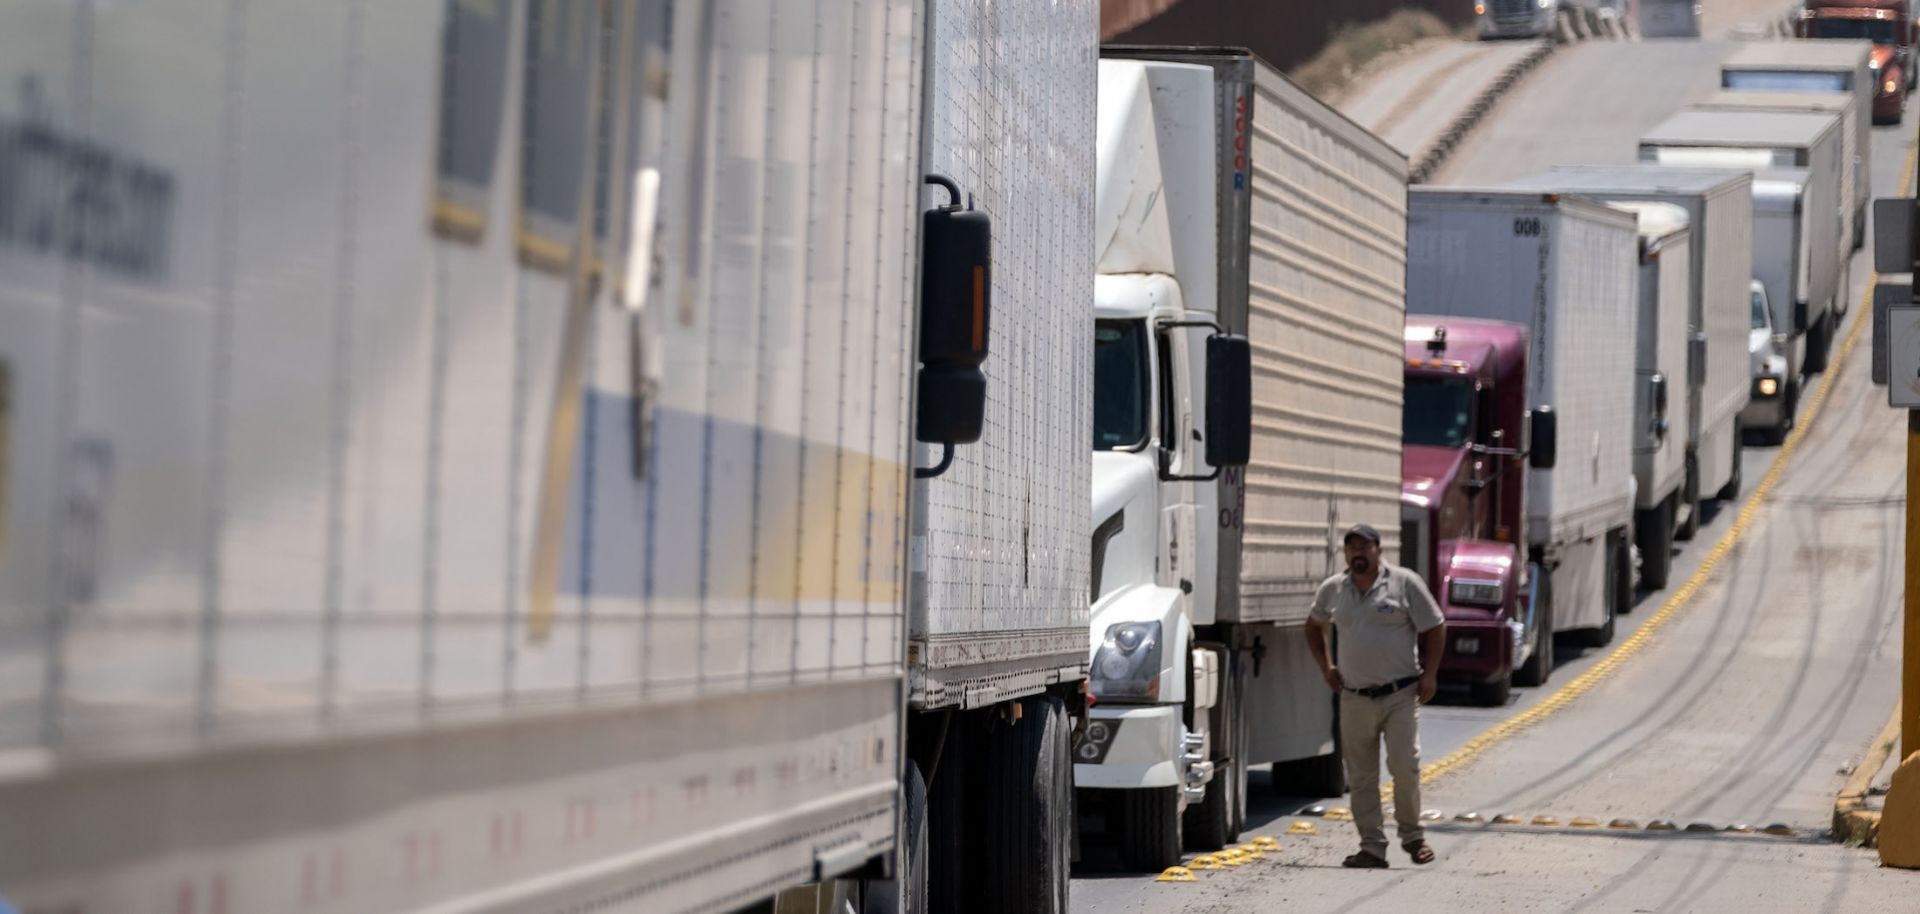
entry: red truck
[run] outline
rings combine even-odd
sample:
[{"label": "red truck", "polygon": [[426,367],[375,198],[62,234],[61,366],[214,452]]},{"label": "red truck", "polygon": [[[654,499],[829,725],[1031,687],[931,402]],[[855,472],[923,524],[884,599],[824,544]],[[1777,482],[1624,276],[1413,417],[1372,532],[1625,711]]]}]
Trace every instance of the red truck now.
[{"label": "red truck", "polygon": [[[1511,684],[1530,686],[1544,684],[1554,664],[1551,634],[1535,618],[1540,570],[1529,563],[1526,499],[1530,469],[1549,469],[1553,463],[1552,421],[1529,414],[1528,329],[1518,324],[1501,321],[1407,315],[1402,472],[1402,563],[1430,581],[1447,617],[1449,646],[1442,668],[1443,680],[1467,683],[1477,704],[1504,705]],[[1475,605],[1453,599],[1452,588],[1441,581],[1497,582],[1498,605]]]},{"label": "red truck", "polygon": [[1870,40],[1873,44],[1872,64],[1876,78],[1873,118],[1877,124],[1895,124],[1901,121],[1908,92],[1915,87],[1913,55],[1915,25],[1909,0],[1806,0],[1800,12],[1795,31],[1799,38]]}]

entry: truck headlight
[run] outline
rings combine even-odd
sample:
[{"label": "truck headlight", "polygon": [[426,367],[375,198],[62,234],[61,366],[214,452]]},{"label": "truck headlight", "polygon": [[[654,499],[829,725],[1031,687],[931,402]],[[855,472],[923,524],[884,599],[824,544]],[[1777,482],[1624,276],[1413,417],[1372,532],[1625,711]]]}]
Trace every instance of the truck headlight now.
[{"label": "truck headlight", "polygon": [[1898,84],[1896,80],[1892,79],[1887,79],[1883,85],[1883,90],[1885,94],[1890,95],[1897,93],[1898,89]]},{"label": "truck headlight", "polygon": [[1455,604],[1497,607],[1503,604],[1504,587],[1502,582],[1485,580],[1457,579],[1449,584],[1449,601]]},{"label": "truck headlight", "polygon": [[1776,378],[1766,377],[1760,380],[1758,384],[1758,391],[1760,395],[1770,397],[1775,395],[1778,391],[1778,382]]},{"label": "truck headlight", "polygon": [[1159,696],[1162,650],[1162,624],[1157,621],[1148,622],[1118,623],[1110,626],[1100,647],[1096,649],[1090,668],[1090,689],[1098,699],[1106,702],[1157,701]]},{"label": "truck headlight", "polygon": [[1537,0],[1537,5],[1539,9],[1546,10],[1551,8],[1553,0]]}]

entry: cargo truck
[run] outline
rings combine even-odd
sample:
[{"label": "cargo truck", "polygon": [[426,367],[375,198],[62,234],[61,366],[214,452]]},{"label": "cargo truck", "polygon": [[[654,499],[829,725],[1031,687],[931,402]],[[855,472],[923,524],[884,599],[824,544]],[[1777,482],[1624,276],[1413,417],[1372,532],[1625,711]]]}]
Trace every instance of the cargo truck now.
[{"label": "cargo truck", "polygon": [[1570,9],[1576,5],[1568,0],[1476,0],[1474,7],[1478,37],[1483,40],[1510,38],[1545,37],[1553,35],[1563,8]]},{"label": "cargo truck", "polygon": [[[9,6],[0,11],[0,72],[25,92],[0,98],[0,184],[10,196],[0,244],[0,374],[7,544],[0,556],[0,891],[24,911],[730,911],[763,904],[785,886],[813,881],[843,909],[1066,911],[1070,735],[1086,664],[1088,470],[1076,447],[1090,421],[1091,146],[1097,7],[1091,0],[866,4],[828,0],[796,15],[785,2],[475,2],[369,4]],[[962,47],[985,36],[1009,55],[988,66]],[[74,60],[112,61],[73,82]]]},{"label": "cargo truck", "polygon": [[1721,90],[1690,106],[1691,110],[1714,111],[1759,111],[1824,113],[1838,116],[1841,121],[1841,198],[1851,217],[1846,222],[1848,250],[1859,250],[1864,246],[1870,181],[1870,140],[1867,120],[1854,99],[1845,94],[1791,91]]},{"label": "cargo truck", "polygon": [[1910,0],[1804,0],[1794,24],[1795,36],[1804,39],[1871,41],[1875,81],[1874,118],[1877,123],[1896,124],[1902,120],[1907,95],[1915,85],[1912,54],[1914,37]]},{"label": "cargo truck", "polygon": [[1782,444],[1793,428],[1807,369],[1809,337],[1795,324],[1796,303],[1805,300],[1811,279],[1815,248],[1825,243],[1813,225],[1806,202],[1809,172],[1805,169],[1774,169],[1755,172],[1753,184],[1753,279],[1761,286],[1769,311],[1769,346],[1752,366],[1752,397],[1742,416],[1743,426],[1764,443]]},{"label": "cargo truck", "polygon": [[[1749,323],[1748,286],[1754,271],[1752,177],[1743,171],[1632,165],[1628,166],[1564,166],[1508,185],[1533,191],[1578,193],[1618,205],[1665,203],[1681,207],[1690,230],[1684,269],[1674,262],[1670,244],[1642,251],[1643,272],[1658,271],[1665,280],[1675,272],[1689,272],[1686,308],[1676,324],[1664,318],[1666,302],[1651,311],[1644,277],[1638,366],[1643,378],[1661,374],[1659,403],[1679,392],[1673,408],[1656,417],[1643,408],[1636,422],[1636,455],[1659,453],[1662,460],[1682,459],[1684,483],[1670,504],[1668,487],[1648,483],[1666,474],[1637,468],[1641,512],[1635,526],[1642,583],[1656,589],[1665,586],[1670,568],[1671,539],[1691,539],[1699,527],[1699,507],[1703,499],[1733,499],[1739,494],[1743,410],[1747,407],[1750,383],[1746,347]],[[1662,442],[1649,436],[1664,423],[1685,454],[1665,453]],[[1675,333],[1681,333],[1677,364],[1665,360]],[[1641,395],[1653,395],[1653,388],[1642,386]]]},{"label": "cargo truck", "polygon": [[[1314,589],[1336,566],[1342,530],[1357,522],[1397,531],[1407,164],[1405,158],[1246,52],[1108,47],[1101,62],[1095,339],[1094,570],[1091,689],[1097,700],[1076,754],[1075,777],[1089,831],[1109,833],[1130,868],[1156,869],[1178,861],[1183,847],[1214,848],[1234,839],[1244,824],[1248,766],[1275,762],[1275,779],[1292,790],[1328,797],[1344,793],[1344,771],[1335,740],[1334,703],[1307,648],[1304,626]],[[1215,454],[1227,423],[1213,411],[1217,385],[1234,373],[1216,369],[1221,335],[1244,334],[1251,351],[1251,454],[1243,471]]]},{"label": "cargo truck", "polygon": [[1804,169],[1808,172],[1803,199],[1810,227],[1808,287],[1802,290],[1806,297],[1792,304],[1794,332],[1806,335],[1804,371],[1812,373],[1824,372],[1835,329],[1844,313],[1850,257],[1843,241],[1851,214],[1841,202],[1839,120],[1829,114],[1732,111],[1682,111],[1654,128],[1640,141],[1640,160],[1659,164],[1711,168],[1735,168],[1754,172],[1783,167]]},{"label": "cargo truck", "polygon": [[1851,202],[1854,250],[1864,245],[1871,178],[1871,129],[1875,116],[1876,86],[1885,84],[1877,78],[1878,66],[1870,44],[1858,41],[1823,41],[1815,42],[1752,42],[1739,44],[1722,64],[1719,82],[1728,92],[1837,94],[1852,99],[1851,116],[1847,119],[1853,135],[1851,145],[1853,174]]},{"label": "cargo truck", "polygon": [[1526,503],[1531,474],[1552,469],[1557,439],[1551,409],[1533,411],[1529,394],[1529,337],[1524,324],[1470,318],[1409,315],[1404,336],[1405,377],[1400,564],[1427,580],[1447,619],[1448,646],[1439,673],[1444,681],[1466,683],[1475,703],[1497,707],[1509,702],[1512,685],[1540,686],[1549,679],[1555,662],[1550,610],[1541,598],[1545,576],[1529,558],[1529,514]]},{"label": "cargo truck", "polygon": [[1631,537],[1635,499],[1632,450],[1636,384],[1638,228],[1633,215],[1575,195],[1500,189],[1414,187],[1409,194],[1408,308],[1411,313],[1436,324],[1459,317],[1509,321],[1526,327],[1529,346],[1528,408],[1554,416],[1554,468],[1529,474],[1526,498],[1529,572],[1523,586],[1538,586],[1536,624],[1541,632],[1568,632],[1583,645],[1604,645],[1612,639],[1616,620],[1633,596]]},{"label": "cargo truck", "polygon": [[1698,0],[1638,0],[1638,27],[1641,38],[1697,38],[1701,37],[1700,20],[1702,9]]}]

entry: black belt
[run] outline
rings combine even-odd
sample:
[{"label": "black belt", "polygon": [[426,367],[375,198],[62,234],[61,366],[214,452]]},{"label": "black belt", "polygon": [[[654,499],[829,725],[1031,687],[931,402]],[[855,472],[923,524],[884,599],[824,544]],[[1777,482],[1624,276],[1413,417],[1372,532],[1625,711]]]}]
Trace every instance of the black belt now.
[{"label": "black belt", "polygon": [[1418,682],[1420,677],[1416,676],[1401,679],[1388,684],[1364,688],[1349,688],[1348,691],[1370,699],[1378,699],[1395,693]]}]

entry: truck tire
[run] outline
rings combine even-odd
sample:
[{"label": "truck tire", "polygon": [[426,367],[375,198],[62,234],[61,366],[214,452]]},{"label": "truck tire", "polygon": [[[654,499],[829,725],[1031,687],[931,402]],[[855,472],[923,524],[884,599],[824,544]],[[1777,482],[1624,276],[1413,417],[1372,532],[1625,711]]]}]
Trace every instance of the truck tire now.
[{"label": "truck tire", "polygon": [[976,742],[984,736],[979,712],[951,712],[938,761],[930,761],[927,782],[928,853],[926,864],[928,887],[926,910],[931,914],[969,914],[980,909],[975,902],[974,889],[977,879],[972,869],[979,854],[978,837],[982,834],[976,809],[979,804],[974,786]]},{"label": "truck tire", "polygon": [[1675,539],[1682,541],[1691,541],[1697,533],[1700,525],[1700,471],[1697,452],[1689,451],[1685,456],[1685,476],[1679,508],[1685,509],[1686,519],[1675,527]]},{"label": "truck tire", "polygon": [[1732,468],[1726,484],[1715,496],[1723,502],[1734,502],[1739,498],[1743,485],[1743,473],[1742,450],[1737,444],[1744,439],[1745,431],[1743,423],[1736,419],[1732,439],[1736,444],[1732,449]]},{"label": "truck tire", "polygon": [[904,828],[894,880],[876,880],[868,884],[863,898],[862,914],[928,914],[928,859],[927,798],[925,781],[916,764],[909,760],[907,764],[904,805]]},{"label": "truck tire", "polygon": [[1550,572],[1541,569],[1538,596],[1541,605],[1536,610],[1533,636],[1534,648],[1527,662],[1512,672],[1512,684],[1528,687],[1536,687],[1544,685],[1550,677],[1554,664],[1554,638],[1553,607]]},{"label": "truck tire", "polygon": [[1606,576],[1603,600],[1606,612],[1605,622],[1600,627],[1576,630],[1574,639],[1581,647],[1602,648],[1614,639],[1618,612],[1623,600],[1631,600],[1631,565],[1626,553],[1624,532],[1608,533],[1603,572]]},{"label": "truck tire", "polygon": [[1674,540],[1674,516],[1676,496],[1669,496],[1656,508],[1638,513],[1636,517],[1636,541],[1641,553],[1641,578],[1646,587],[1652,590],[1662,589],[1668,585],[1672,564],[1672,548]]},{"label": "truck tire", "polygon": [[1238,739],[1240,715],[1235,666],[1230,652],[1221,644],[1198,644],[1195,648],[1210,649],[1220,656],[1226,687],[1222,689],[1216,714],[1210,724],[1212,734],[1224,734],[1225,738],[1214,744],[1211,756],[1217,766],[1202,803],[1190,805],[1185,814],[1185,842],[1190,849],[1201,851],[1219,850],[1237,841],[1244,801],[1245,768],[1244,743]]},{"label": "truck tire", "polygon": [[1179,805],[1182,787],[1177,786],[1124,790],[1117,805],[1120,852],[1125,868],[1139,872],[1156,872],[1180,863],[1183,848],[1182,817]]},{"label": "truck tire", "polygon": [[1811,327],[1807,333],[1805,357],[1802,371],[1806,374],[1814,374],[1823,373],[1827,367],[1831,338],[1830,327],[1831,313],[1824,316]]},{"label": "truck tire", "polygon": [[981,864],[970,878],[979,894],[977,910],[1033,912],[1037,914],[1067,914],[1072,841],[1068,831],[1072,768],[1065,704],[1057,697],[1041,696],[1022,700],[1023,716],[1006,731],[995,733],[985,747],[977,853]]},{"label": "truck tire", "polygon": [[1799,392],[1797,384],[1789,383],[1783,398],[1780,421],[1774,426],[1767,428],[1759,434],[1761,444],[1772,446],[1783,445],[1791,433],[1794,424]]}]

